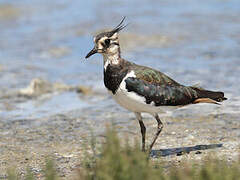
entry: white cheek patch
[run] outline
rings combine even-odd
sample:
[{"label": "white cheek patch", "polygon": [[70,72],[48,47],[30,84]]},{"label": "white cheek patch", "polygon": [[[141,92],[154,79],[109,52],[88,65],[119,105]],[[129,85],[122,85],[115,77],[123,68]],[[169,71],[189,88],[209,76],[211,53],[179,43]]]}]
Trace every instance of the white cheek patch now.
[{"label": "white cheek patch", "polygon": [[102,44],[100,42],[98,45],[98,49],[102,50],[103,48]]},{"label": "white cheek patch", "polygon": [[118,50],[118,46],[114,45],[115,46],[110,47],[109,50],[111,52],[116,52]]}]

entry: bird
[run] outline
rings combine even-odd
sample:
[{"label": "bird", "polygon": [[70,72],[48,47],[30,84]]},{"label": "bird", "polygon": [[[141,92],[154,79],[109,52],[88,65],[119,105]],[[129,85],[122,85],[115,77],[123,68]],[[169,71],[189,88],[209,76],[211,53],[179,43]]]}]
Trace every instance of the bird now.
[{"label": "bird", "polygon": [[117,103],[124,108],[134,113],[139,123],[142,137],[142,151],[146,152],[145,145],[146,128],[143,121],[142,113],[147,113],[153,116],[157,122],[157,130],[148,149],[149,153],[150,153],[157,139],[163,128],[163,124],[158,115],[163,109],[172,107],[176,108],[191,104],[206,103],[210,103],[220,105],[218,103],[228,99],[224,96],[224,92],[217,92],[203,89],[199,87],[182,85],[163,73],[150,67],[142,66],[126,60],[121,57],[121,53],[119,41],[119,32],[127,26],[123,23],[126,17],[123,17],[119,24],[111,30],[98,33],[94,38],[94,48],[86,55],[86,59],[94,54],[99,53],[103,56],[104,66],[104,84],[110,94]]}]

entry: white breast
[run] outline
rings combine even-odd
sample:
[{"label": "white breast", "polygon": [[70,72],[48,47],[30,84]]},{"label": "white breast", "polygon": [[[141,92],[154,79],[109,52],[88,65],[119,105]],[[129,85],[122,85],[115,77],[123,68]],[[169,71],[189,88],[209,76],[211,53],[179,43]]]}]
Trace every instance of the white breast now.
[{"label": "white breast", "polygon": [[133,112],[146,112],[152,114],[161,111],[159,108],[160,107],[156,107],[150,104],[146,104],[146,99],[142,96],[139,95],[134,92],[127,92],[129,91],[126,88],[125,78],[126,79],[129,77],[136,77],[133,70],[131,72],[127,74],[127,75],[122,81],[119,87],[119,88],[115,94],[113,94],[110,92],[112,95],[115,101],[123,107]]}]

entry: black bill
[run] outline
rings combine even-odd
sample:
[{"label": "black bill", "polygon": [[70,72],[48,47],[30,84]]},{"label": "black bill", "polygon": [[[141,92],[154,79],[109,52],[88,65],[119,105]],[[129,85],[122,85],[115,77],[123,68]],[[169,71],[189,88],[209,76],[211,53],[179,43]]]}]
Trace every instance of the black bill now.
[{"label": "black bill", "polygon": [[94,47],[86,56],[85,58],[88,58],[92,55],[96,53],[97,53],[97,49]]}]

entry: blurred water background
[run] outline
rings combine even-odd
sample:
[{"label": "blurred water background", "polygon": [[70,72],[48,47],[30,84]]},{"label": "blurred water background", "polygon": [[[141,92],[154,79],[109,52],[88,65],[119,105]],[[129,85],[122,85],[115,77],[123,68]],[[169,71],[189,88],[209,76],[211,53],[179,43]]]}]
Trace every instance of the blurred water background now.
[{"label": "blurred water background", "polygon": [[[95,108],[100,111],[112,106],[113,102],[106,92],[103,85],[103,64],[101,55],[96,55],[87,60],[84,59],[85,55],[93,46],[93,35],[102,30],[111,28],[118,24],[122,17],[126,16],[126,22],[131,24],[120,33],[120,41],[122,48],[122,56],[127,59],[139,64],[153,67],[167,74],[181,83],[187,85],[197,84],[204,88],[224,91],[229,100],[222,109],[223,112],[239,113],[240,69],[240,2],[236,0],[193,0],[172,1],[166,0],[159,1],[151,0],[135,0],[131,1],[123,0],[112,1],[100,0],[93,1],[73,0],[36,0],[32,1],[26,0],[16,1],[0,0],[0,116],[2,121],[25,119],[34,119],[67,113],[71,111],[80,111],[84,108]],[[35,89],[30,87],[30,82],[34,86],[39,79],[44,81],[48,87],[60,82],[60,88],[51,89],[34,93]],[[94,95],[88,97],[69,89],[80,86],[91,88]],[[62,91],[61,86],[67,87]]]}]

